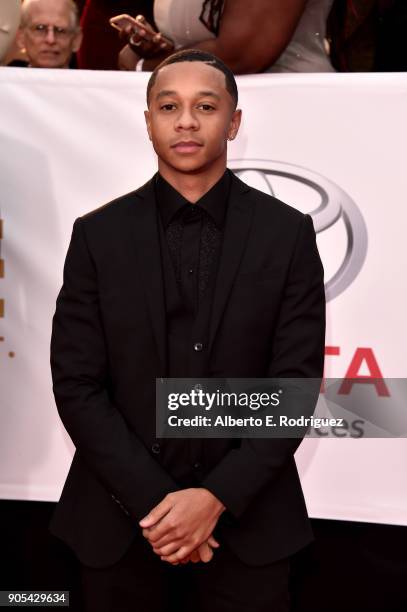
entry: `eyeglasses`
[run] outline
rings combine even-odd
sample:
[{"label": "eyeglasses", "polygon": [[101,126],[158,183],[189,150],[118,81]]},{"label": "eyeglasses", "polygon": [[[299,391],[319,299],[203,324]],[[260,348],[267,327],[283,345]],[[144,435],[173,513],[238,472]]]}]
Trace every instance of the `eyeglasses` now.
[{"label": "eyeglasses", "polygon": [[48,34],[49,30],[51,29],[55,38],[62,40],[68,38],[74,34],[75,30],[71,28],[65,28],[57,26],[46,24],[36,24],[29,27],[30,30],[33,35],[38,38],[45,38]]}]

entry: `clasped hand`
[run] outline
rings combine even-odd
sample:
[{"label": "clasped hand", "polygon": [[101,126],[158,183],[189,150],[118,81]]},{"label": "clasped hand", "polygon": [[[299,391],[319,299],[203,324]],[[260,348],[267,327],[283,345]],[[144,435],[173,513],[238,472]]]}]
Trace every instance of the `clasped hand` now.
[{"label": "clasped hand", "polygon": [[213,555],[212,548],[217,548],[219,544],[212,534],[219,518],[225,507],[209,490],[202,488],[190,488],[168,494],[149,514],[140,521],[143,535],[150,543],[155,553],[159,555],[162,560],[173,564],[202,561],[209,562]]}]

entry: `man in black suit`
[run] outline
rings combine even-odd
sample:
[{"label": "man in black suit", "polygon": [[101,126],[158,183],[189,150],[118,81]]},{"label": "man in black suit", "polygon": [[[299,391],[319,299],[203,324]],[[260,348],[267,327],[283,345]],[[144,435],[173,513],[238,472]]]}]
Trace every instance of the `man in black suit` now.
[{"label": "man in black suit", "polygon": [[294,459],[300,439],[157,439],[155,428],[155,378],[160,377],[254,378],[265,377],[316,378],[322,376],[325,321],[323,274],[311,218],[272,197],[247,186],[226,168],[227,141],[236,137],[241,120],[234,77],[227,67],[211,54],[190,50],[172,55],[153,72],[148,85],[146,120],[148,133],[158,157],[158,173],[142,187],[76,220],[65,264],[63,286],[59,294],[53,324],[51,359],[55,398],[61,418],[77,449],[50,530],[72,547],[81,562],[87,610],[116,610],[165,611],[173,595],[185,595],[188,611],[288,611],[288,557],[311,541],[312,535]]}]

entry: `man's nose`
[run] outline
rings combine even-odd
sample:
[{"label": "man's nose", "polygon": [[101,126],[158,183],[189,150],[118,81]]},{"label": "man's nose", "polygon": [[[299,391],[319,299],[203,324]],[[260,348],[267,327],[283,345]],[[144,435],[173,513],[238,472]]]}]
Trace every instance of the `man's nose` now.
[{"label": "man's nose", "polygon": [[177,118],[176,125],[177,129],[197,129],[199,126],[199,122],[197,117],[193,110],[185,107],[180,112]]},{"label": "man's nose", "polygon": [[47,28],[46,40],[49,44],[53,44],[54,43],[56,39],[55,36],[54,27],[51,26]]}]

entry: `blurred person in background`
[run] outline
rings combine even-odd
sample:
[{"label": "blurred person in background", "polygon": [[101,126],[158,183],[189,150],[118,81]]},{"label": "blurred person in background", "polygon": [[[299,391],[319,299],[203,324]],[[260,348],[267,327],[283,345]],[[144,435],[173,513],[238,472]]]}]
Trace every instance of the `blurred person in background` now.
[{"label": "blurred person in background", "polygon": [[0,7],[0,66],[3,62],[7,63],[7,58],[10,47],[12,46],[15,35],[20,22],[20,0],[1,0]]},{"label": "blurred person in background", "polygon": [[407,71],[407,4],[406,0],[379,0],[379,23],[374,66],[374,71],[393,72],[402,72]]},{"label": "blurred person in background", "polygon": [[28,61],[27,66],[41,68],[66,68],[73,67],[73,55],[79,50],[82,40],[82,34],[79,24],[77,4],[71,0],[24,0],[22,5],[21,24],[17,36],[17,41],[21,49],[25,50]]},{"label": "blurred person in background", "polygon": [[375,54],[378,26],[378,0],[335,0],[328,22],[328,33],[331,51],[331,61],[337,70],[343,72],[366,72],[374,70]]},{"label": "blurred person in background", "polygon": [[[326,40],[326,22],[334,0],[259,0],[249,3],[245,0],[154,0],[154,24],[150,24],[144,14],[136,19],[126,15],[121,16],[122,34],[129,39],[119,55],[119,67],[124,70],[151,70],[175,50],[192,47],[212,53],[224,61],[235,74],[245,74],[263,72],[330,72],[334,71],[328,55]],[[170,40],[172,44],[162,48],[162,37]],[[118,16],[115,25],[121,24]],[[123,18],[128,19],[125,26]]]},{"label": "blurred person in background", "polygon": [[353,72],[384,71],[407,71],[407,0],[335,0],[334,6],[329,19],[329,35],[331,40],[332,58],[333,63],[338,70]]},{"label": "blurred person in background", "polygon": [[109,23],[110,18],[121,13],[129,13],[133,15],[143,14],[148,21],[154,24],[153,13],[153,0],[77,0],[81,13],[81,26],[83,33],[83,42],[78,53],[78,67],[82,69],[113,70],[118,70],[118,55],[124,43]]}]

